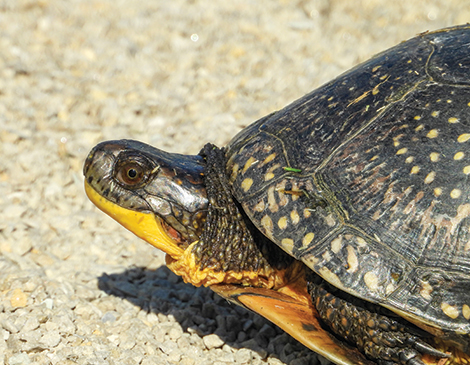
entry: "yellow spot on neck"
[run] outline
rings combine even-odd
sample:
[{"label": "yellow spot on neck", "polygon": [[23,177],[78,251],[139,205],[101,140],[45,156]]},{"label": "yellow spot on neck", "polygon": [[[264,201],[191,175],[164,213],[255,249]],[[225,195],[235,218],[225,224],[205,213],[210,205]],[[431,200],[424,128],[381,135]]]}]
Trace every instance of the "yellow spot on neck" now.
[{"label": "yellow spot on neck", "polygon": [[437,197],[441,195],[442,193],[442,188],[438,188],[440,187],[434,189],[434,195]]},{"label": "yellow spot on neck", "polygon": [[396,155],[406,154],[405,153],[409,150],[406,148],[403,148],[399,149],[396,153]]},{"label": "yellow spot on neck", "polygon": [[455,117],[452,117],[448,119],[448,122],[452,124],[458,123],[459,121],[459,119]]},{"label": "yellow spot on neck", "polygon": [[414,158],[413,156],[410,156],[405,159],[405,163],[409,163],[413,162]]},{"label": "yellow spot on neck", "polygon": [[432,117],[437,117],[439,115],[439,111],[433,111],[431,114]]},{"label": "yellow spot on neck", "polygon": [[463,168],[463,173],[467,175],[470,174],[470,166],[468,165]]}]

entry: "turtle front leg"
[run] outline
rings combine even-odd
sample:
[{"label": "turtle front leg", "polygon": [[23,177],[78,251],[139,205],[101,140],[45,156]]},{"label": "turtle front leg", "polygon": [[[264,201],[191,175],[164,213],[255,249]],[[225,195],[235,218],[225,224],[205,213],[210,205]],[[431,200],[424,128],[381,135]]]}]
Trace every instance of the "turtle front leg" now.
[{"label": "turtle front leg", "polygon": [[322,279],[312,274],[307,287],[313,303],[321,317],[334,333],[354,345],[367,356],[381,364],[387,365],[393,363],[405,365],[425,365],[421,358],[425,354],[441,358],[450,356],[437,350],[421,339],[417,333],[421,330],[407,326],[379,312],[384,311],[381,307],[367,304],[345,293],[333,293],[328,284]]}]

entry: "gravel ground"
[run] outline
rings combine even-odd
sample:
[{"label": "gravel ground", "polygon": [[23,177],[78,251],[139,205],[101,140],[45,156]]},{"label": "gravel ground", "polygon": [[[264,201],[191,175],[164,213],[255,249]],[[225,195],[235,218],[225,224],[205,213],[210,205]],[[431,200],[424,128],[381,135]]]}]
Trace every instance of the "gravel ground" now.
[{"label": "gravel ground", "polygon": [[238,130],[273,110],[278,109],[368,57],[418,33],[470,21],[470,1],[308,0],[211,1],[157,0],[0,0],[0,365],[41,364],[277,364],[301,365],[327,363],[264,319],[227,303],[207,289],[188,286],[164,267],[164,255],[133,236],[91,205],[84,195],[81,168],[86,155],[95,143],[105,139],[134,138],[177,153],[197,153],[205,141],[224,146]]}]

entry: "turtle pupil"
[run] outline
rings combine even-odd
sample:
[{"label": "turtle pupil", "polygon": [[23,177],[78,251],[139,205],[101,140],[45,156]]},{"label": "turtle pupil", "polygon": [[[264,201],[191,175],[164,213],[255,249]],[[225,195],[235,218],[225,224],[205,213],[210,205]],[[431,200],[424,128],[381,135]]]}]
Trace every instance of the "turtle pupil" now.
[{"label": "turtle pupil", "polygon": [[130,169],[129,169],[127,174],[129,178],[134,179],[136,178],[138,173],[137,173],[136,169],[132,168]]}]

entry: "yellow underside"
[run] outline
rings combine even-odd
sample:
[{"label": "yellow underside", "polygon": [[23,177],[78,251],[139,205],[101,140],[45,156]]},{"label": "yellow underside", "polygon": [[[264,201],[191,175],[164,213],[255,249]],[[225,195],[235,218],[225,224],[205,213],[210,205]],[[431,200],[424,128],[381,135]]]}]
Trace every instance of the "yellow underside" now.
[{"label": "yellow underside", "polygon": [[90,200],[101,210],[136,235],[157,248],[163,251],[175,259],[179,259],[182,255],[184,251],[176,243],[166,232],[161,223],[161,219],[156,216],[153,212],[139,212],[124,208],[103,197],[97,192],[85,181],[85,191]]}]

